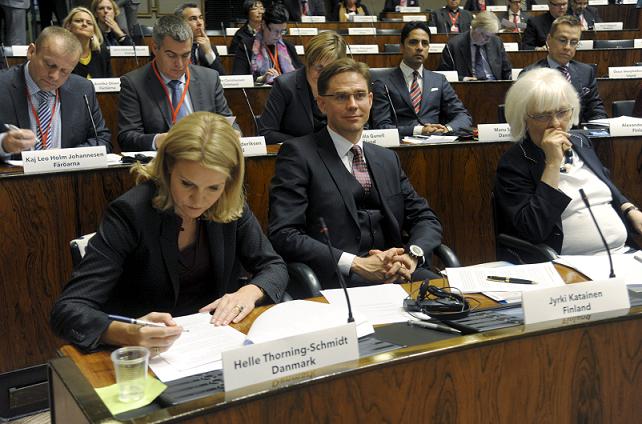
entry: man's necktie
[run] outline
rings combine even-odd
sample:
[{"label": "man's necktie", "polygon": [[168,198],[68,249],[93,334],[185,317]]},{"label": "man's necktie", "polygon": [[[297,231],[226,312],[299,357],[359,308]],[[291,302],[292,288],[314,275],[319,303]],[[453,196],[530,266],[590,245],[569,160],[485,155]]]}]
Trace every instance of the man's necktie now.
[{"label": "man's necktie", "polygon": [[50,100],[51,92],[40,90],[37,94],[39,103],[37,112],[39,121],[39,126],[37,126],[37,137],[35,145],[35,150],[43,150],[49,148],[51,141],[50,139],[51,129],[52,112],[49,98]]},{"label": "man's necktie", "polygon": [[193,43],[191,54],[191,63],[195,65],[199,65],[198,50],[199,45],[197,43]]},{"label": "man's necktie", "polygon": [[519,22],[519,18],[517,14],[513,14],[513,22],[515,27],[513,31],[514,32],[519,32],[519,28],[518,26]]},{"label": "man's necktie", "polygon": [[413,79],[410,90],[410,96],[412,104],[416,113],[419,114],[421,106],[422,94],[418,82],[418,72],[414,70],[413,75]]},{"label": "man's necktie", "polygon": [[482,47],[480,46],[474,46],[476,47],[475,56],[475,63],[474,67],[475,75],[478,80],[486,80],[487,78],[486,73],[484,69],[483,62],[483,60],[481,52]]},{"label": "man's necktie", "polygon": [[364,189],[366,193],[370,192],[372,186],[372,182],[364,159],[361,147],[355,144],[351,149],[353,156],[352,165],[353,175]]},{"label": "man's necktie", "polygon": [[579,16],[583,31],[584,30],[588,30],[588,23],[584,17],[582,13],[580,16]]},{"label": "man's necktie", "polygon": [[308,16],[309,14],[309,8],[308,1],[306,0],[301,0],[301,15],[304,16]]},{"label": "man's necktie", "polygon": [[[182,82],[178,80],[171,80],[168,84],[171,90],[171,95],[172,107],[175,109],[182,96],[183,92],[182,86],[183,86]],[[180,109],[176,115],[176,122],[188,115],[185,99],[181,105]]]},{"label": "man's necktie", "polygon": [[556,69],[562,73],[569,82],[571,81],[571,75],[567,67],[563,66],[560,66]]}]

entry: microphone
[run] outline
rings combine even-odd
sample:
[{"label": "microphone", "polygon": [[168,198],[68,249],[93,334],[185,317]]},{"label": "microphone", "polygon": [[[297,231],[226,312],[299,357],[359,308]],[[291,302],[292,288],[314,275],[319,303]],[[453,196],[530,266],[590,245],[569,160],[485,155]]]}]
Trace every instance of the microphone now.
[{"label": "microphone", "polygon": [[136,46],[134,42],[133,37],[130,38],[130,39],[133,50],[135,61],[137,67],[139,66],[139,62],[137,54]]},{"label": "microphone", "polygon": [[247,94],[245,88],[241,88],[243,94],[247,105],[252,117],[255,127],[256,134],[258,137],[259,133],[259,126],[257,121],[256,116],[251,105]]},{"label": "microphone", "polygon": [[333,262],[335,266],[335,270],[339,280],[339,282],[345,294],[348,311],[348,318],[347,323],[354,322],[351,306],[346,284],[342,274],[338,268],[338,265],[336,261],[334,261],[333,249],[331,243],[329,235],[329,231],[324,220],[321,216],[319,219],[319,223],[321,227],[321,234],[323,234],[330,253],[330,257]]},{"label": "microphone", "polygon": [[615,274],[611,255],[609,247],[605,239],[598,223],[595,218],[590,206],[588,199],[583,189],[579,189],[579,192],[584,203],[587,208],[596,227],[602,242],[606,250],[608,256],[610,267],[610,271],[609,278],[616,278]]},{"label": "microphone", "polygon": [[455,62],[450,50],[448,41],[450,40],[448,38],[447,41],[445,45],[445,49],[447,52],[451,60],[452,64],[452,70],[456,70]]},{"label": "microphone", "polygon": [[374,38],[376,41],[377,37],[377,30],[375,26],[373,21],[371,20],[369,21],[371,28],[375,29],[374,30]]},{"label": "microphone", "polygon": [[246,58],[248,62],[248,66],[250,71],[250,74],[252,74],[252,69],[251,62],[247,47],[245,43],[246,42],[241,41],[241,43],[243,47]]},{"label": "microphone", "polygon": [[389,90],[386,84],[384,83],[383,83],[388,101],[392,110],[395,121],[395,127],[399,128],[398,127],[398,119],[396,111],[390,95]]},{"label": "microphone", "polygon": [[92,124],[92,126],[96,140],[97,145],[99,141],[97,130],[93,116],[88,100],[87,94],[83,94],[83,96],[88,113]]},{"label": "microphone", "polygon": [[145,45],[144,38],[144,32],[140,23],[138,21],[136,27],[138,28],[140,45]]},{"label": "microphone", "polygon": [[300,29],[297,21],[293,21],[294,24],[297,30],[297,38],[300,44],[301,45],[303,46],[304,44],[302,40],[301,34],[300,33]]},{"label": "microphone", "polygon": [[351,59],[354,60],[353,55],[352,53],[350,44],[349,44],[346,39],[346,41],[347,51],[350,56]]},{"label": "microphone", "polygon": [[5,48],[4,43],[0,43],[0,47],[2,52],[2,56],[5,67],[7,70],[9,67],[8,60],[5,52]]},{"label": "microphone", "polygon": [[225,27],[223,22],[221,20],[220,25],[224,39],[224,44],[227,45],[228,45],[227,41],[227,37]]}]

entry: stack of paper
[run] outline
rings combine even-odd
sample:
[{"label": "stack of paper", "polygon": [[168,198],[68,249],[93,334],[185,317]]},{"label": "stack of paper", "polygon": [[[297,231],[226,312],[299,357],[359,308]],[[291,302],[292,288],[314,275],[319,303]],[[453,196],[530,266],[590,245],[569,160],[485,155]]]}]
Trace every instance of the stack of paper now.
[{"label": "stack of paper", "polygon": [[[608,256],[604,255],[593,255],[589,256],[571,255],[563,255],[554,261],[569,266],[577,270],[593,280],[603,280],[609,278],[610,268]],[[617,254],[612,256],[614,270],[616,277],[624,280],[627,285],[638,284],[642,284],[642,250],[634,254]],[[636,255],[640,258],[636,260]]]},{"label": "stack of paper", "polygon": [[[451,268],[447,268],[447,273],[450,287],[456,287],[464,293],[487,292],[523,292],[564,285],[564,281],[556,270],[551,262],[545,263],[488,268],[477,266],[471,267]],[[488,281],[487,276],[493,276],[526,279],[534,282],[534,284],[515,284],[500,282]]]}]

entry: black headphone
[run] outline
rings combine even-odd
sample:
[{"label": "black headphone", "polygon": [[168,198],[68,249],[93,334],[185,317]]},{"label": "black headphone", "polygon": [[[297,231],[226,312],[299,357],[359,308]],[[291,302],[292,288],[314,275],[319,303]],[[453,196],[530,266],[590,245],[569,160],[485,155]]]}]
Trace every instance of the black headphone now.
[{"label": "black headphone", "polygon": [[451,320],[465,318],[470,312],[470,303],[461,295],[452,291],[448,291],[433,285],[429,284],[428,280],[424,280],[420,286],[419,293],[416,300],[409,298],[404,300],[404,309],[408,312],[422,312],[436,319]]}]

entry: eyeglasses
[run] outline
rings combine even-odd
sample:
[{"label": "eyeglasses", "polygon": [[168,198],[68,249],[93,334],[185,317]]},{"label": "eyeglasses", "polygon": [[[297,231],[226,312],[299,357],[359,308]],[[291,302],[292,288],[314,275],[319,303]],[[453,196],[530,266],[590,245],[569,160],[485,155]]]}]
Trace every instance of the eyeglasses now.
[{"label": "eyeglasses", "polygon": [[568,7],[568,3],[555,3],[549,2],[549,6],[551,7],[560,8],[566,8]]},{"label": "eyeglasses", "polygon": [[547,122],[545,123],[551,122],[554,118],[560,121],[569,118],[575,108],[565,108],[554,112],[550,112],[537,114],[528,114],[527,116],[532,119],[539,122]]},{"label": "eyeglasses", "polygon": [[574,39],[570,39],[553,37],[554,40],[563,46],[569,45],[574,48],[575,48],[580,44],[580,40]]},{"label": "eyeglasses", "polygon": [[364,91],[358,91],[353,93],[343,92],[337,92],[333,94],[324,94],[319,96],[324,97],[331,97],[338,103],[346,103],[353,97],[356,102],[361,102],[368,98],[368,92]]}]

